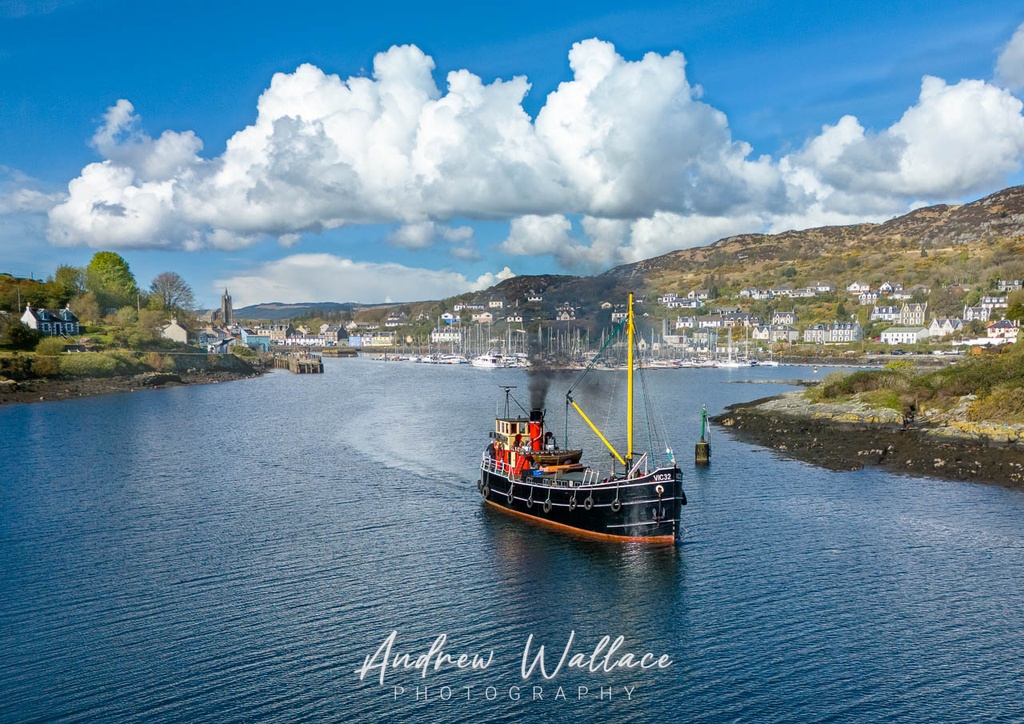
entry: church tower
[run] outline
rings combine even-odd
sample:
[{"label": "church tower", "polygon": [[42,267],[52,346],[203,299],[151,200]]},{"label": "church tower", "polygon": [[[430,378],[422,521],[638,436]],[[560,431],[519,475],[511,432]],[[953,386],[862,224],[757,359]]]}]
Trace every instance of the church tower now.
[{"label": "church tower", "polygon": [[231,297],[228,292],[227,288],[225,288],[221,303],[221,322],[224,326],[228,326],[233,322],[232,302]]}]

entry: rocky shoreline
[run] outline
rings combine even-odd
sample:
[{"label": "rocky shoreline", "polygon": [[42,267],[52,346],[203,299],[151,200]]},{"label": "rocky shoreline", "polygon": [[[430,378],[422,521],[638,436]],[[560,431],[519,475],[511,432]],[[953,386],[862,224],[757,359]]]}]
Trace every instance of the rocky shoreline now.
[{"label": "rocky shoreline", "polygon": [[810,402],[801,389],[775,397],[732,405],[711,420],[738,439],[763,446],[788,456],[833,470],[855,470],[868,466],[881,468],[891,472],[994,484],[1024,490],[1024,426],[992,423],[969,423],[962,420],[905,420],[896,410],[872,408],[855,403],[824,404]]},{"label": "rocky shoreline", "polygon": [[8,380],[0,381],[0,405],[56,401],[119,393],[129,393],[164,387],[198,384],[209,384],[256,377],[263,373],[258,370],[233,370],[212,369],[172,373],[146,373],[128,376],[111,377],[56,378],[41,378],[16,381]]}]

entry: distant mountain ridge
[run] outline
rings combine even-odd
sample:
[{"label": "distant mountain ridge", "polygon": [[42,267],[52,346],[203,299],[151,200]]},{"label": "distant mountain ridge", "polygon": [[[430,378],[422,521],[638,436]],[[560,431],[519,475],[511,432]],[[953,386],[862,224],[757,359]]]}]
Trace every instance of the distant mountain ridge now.
[{"label": "distant mountain ridge", "polygon": [[233,310],[233,314],[237,319],[269,321],[273,322],[284,321],[294,318],[314,314],[331,314],[339,312],[350,311],[368,306],[355,303],[318,302],[290,303],[270,302],[251,305]]},{"label": "distant mountain ridge", "polygon": [[[743,234],[721,239],[709,245],[679,250],[645,260],[618,266],[596,276],[544,275],[516,276],[483,291],[463,294],[441,302],[409,302],[404,304],[449,308],[454,301],[495,298],[524,301],[530,292],[543,293],[545,310],[566,302],[592,308],[601,301],[621,301],[629,291],[648,295],[688,291],[712,280],[720,287],[736,292],[743,286],[799,285],[827,279],[842,288],[852,281],[899,281],[908,285],[938,280],[944,283],[979,282],[973,278],[998,273],[1011,278],[1024,278],[1024,185],[1008,188],[967,204],[926,206],[885,222],[822,227],[771,234]],[[312,313],[403,306],[323,302],[297,304],[265,303],[236,310],[237,317],[277,321]]]}]

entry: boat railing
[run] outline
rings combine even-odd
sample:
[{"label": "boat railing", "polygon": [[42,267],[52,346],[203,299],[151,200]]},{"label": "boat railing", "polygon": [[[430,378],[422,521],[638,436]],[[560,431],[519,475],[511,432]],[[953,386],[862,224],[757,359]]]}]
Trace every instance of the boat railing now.
[{"label": "boat railing", "polygon": [[632,467],[629,472],[627,478],[635,478],[642,465],[645,472],[645,474],[647,469],[646,465],[648,456],[648,452],[644,452]]},{"label": "boat railing", "polygon": [[481,466],[484,470],[508,477],[512,475],[513,471],[512,466],[502,461],[491,458],[484,453]]},{"label": "boat railing", "polygon": [[595,485],[598,481],[598,473],[596,469],[586,468],[583,473],[583,478],[582,485]]}]

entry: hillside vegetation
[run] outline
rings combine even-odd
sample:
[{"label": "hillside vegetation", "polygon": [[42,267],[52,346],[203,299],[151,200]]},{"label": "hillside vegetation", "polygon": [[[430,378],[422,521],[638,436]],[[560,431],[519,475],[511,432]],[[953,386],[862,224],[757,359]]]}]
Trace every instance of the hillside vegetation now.
[{"label": "hillside vegetation", "polygon": [[723,293],[737,292],[744,286],[768,287],[783,283],[799,286],[826,279],[842,288],[856,280],[876,286],[885,281],[899,281],[908,287],[916,284],[973,286],[984,285],[994,278],[1024,278],[1024,187],[1012,187],[967,205],[925,207],[884,223],[818,228],[770,235],[752,234],[730,237],[705,247],[682,250],[610,270],[606,275],[621,280],[642,279],[649,291],[659,293],[705,286],[711,278]]},{"label": "hillside vegetation", "polygon": [[988,354],[967,358],[947,367],[926,373],[916,373],[912,365],[905,362],[891,363],[881,370],[859,371],[851,374],[835,373],[806,393],[815,402],[858,400],[877,406],[893,408],[910,418],[925,412],[946,412],[962,406],[965,419],[973,421],[993,420],[1013,424],[1024,424],[1024,345],[1015,344],[1007,347],[1002,354]]}]

